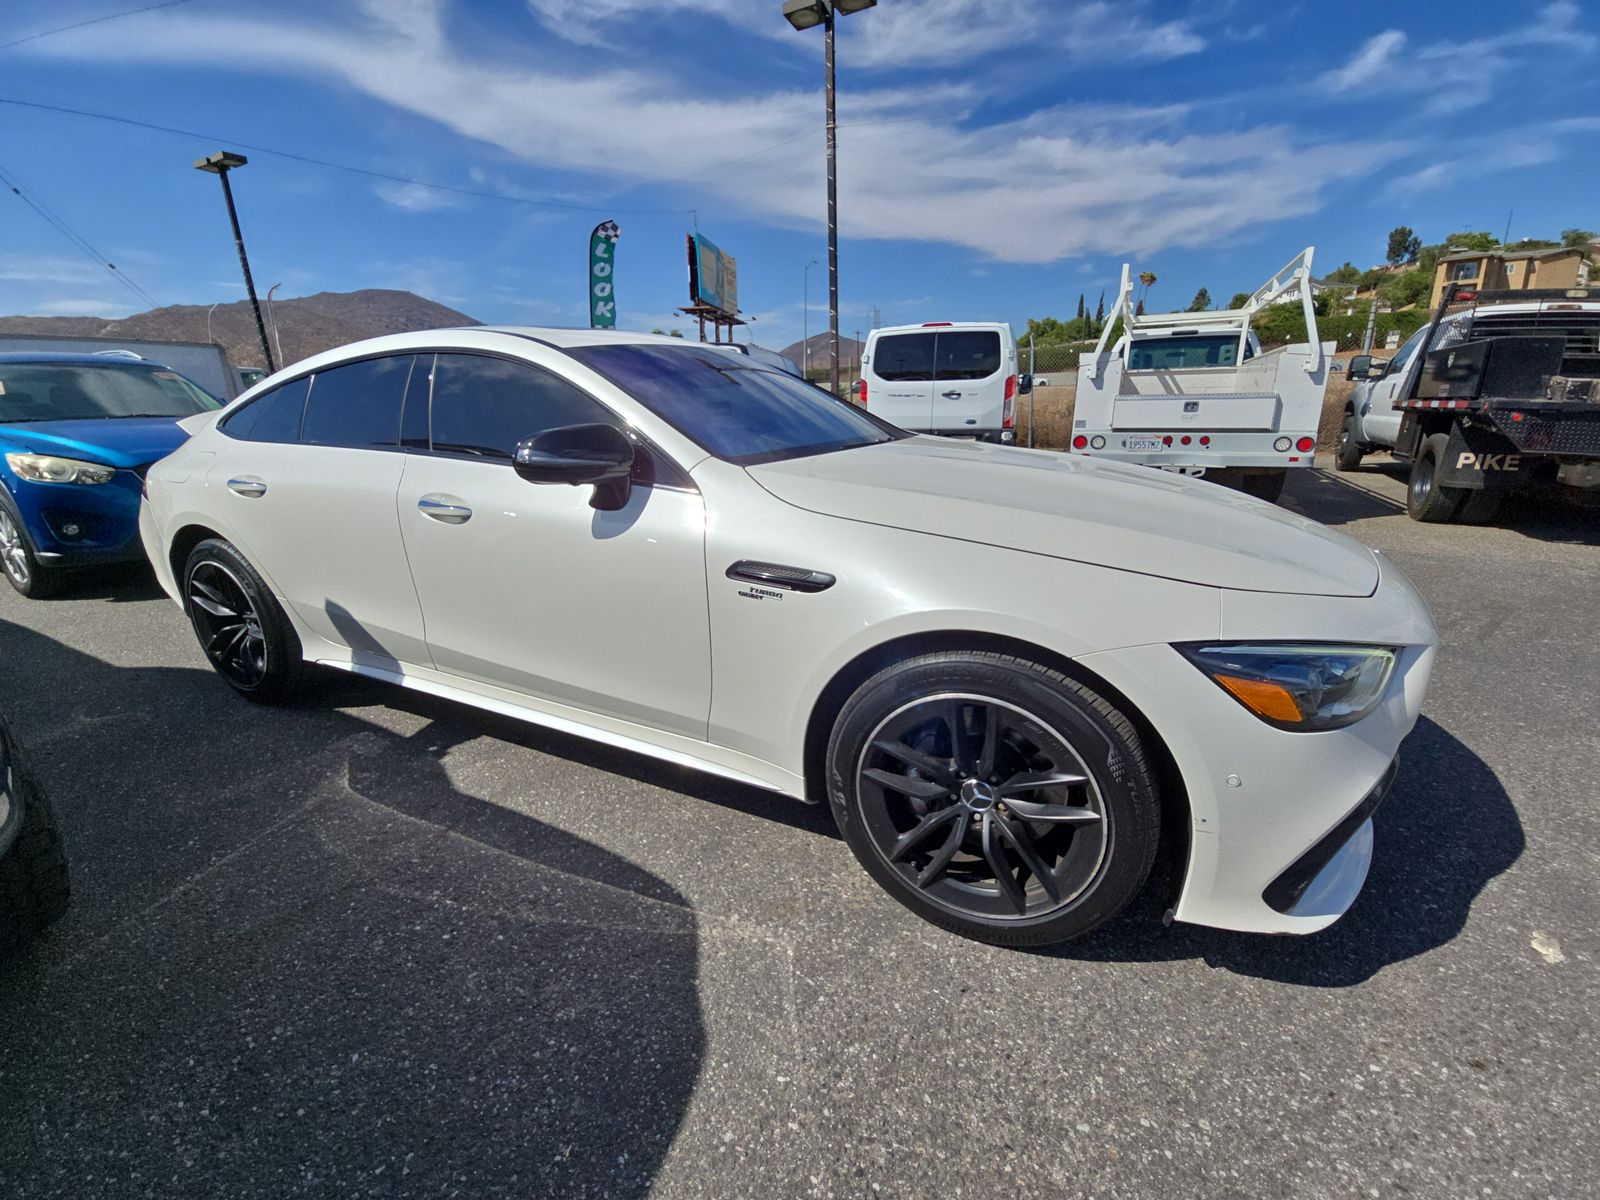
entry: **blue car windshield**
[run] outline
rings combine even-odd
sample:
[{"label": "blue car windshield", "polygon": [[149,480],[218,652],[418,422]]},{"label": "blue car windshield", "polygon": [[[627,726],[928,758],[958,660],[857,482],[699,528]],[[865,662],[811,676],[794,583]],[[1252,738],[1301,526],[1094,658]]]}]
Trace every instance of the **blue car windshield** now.
[{"label": "blue car windshield", "polygon": [[825,453],[895,440],[910,435],[804,381],[746,358],[707,347],[642,344],[585,346],[568,350],[569,355],[607,378],[713,456],[740,466]]},{"label": "blue car windshield", "polygon": [[0,424],[45,421],[145,417],[183,417],[219,408],[221,404],[202,389],[175,372],[163,368],[128,364],[41,363],[0,362]]}]

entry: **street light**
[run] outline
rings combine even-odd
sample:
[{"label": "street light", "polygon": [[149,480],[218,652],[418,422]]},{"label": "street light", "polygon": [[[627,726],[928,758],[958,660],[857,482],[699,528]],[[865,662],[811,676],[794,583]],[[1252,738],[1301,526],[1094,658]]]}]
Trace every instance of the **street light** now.
[{"label": "street light", "polygon": [[266,299],[268,318],[271,328],[273,342],[277,352],[277,357],[280,362],[284,361],[283,353],[281,345],[281,337],[275,317],[275,311],[273,305],[273,293],[281,286],[281,282],[275,282],[269,289]]},{"label": "street light", "polygon": [[803,275],[803,324],[802,357],[803,376],[809,381],[809,270],[814,266],[819,265],[817,260],[811,259],[806,266]]},{"label": "street light", "polygon": [[245,283],[254,314],[261,346],[269,375],[276,370],[257,298],[228,178],[228,171],[248,164],[247,157],[232,152],[220,151],[193,162],[196,169],[217,175],[220,180],[238,252]]},{"label": "street light", "polygon": [[209,307],[207,314],[207,339],[208,343],[213,343],[214,339],[212,333],[212,315],[215,309],[220,304],[220,300]]},{"label": "street light", "polygon": [[796,30],[803,30],[821,24],[825,31],[825,69],[828,235],[831,385],[835,394],[839,394],[840,380],[837,210],[837,157],[835,88],[835,15],[846,15],[876,6],[877,0],[783,0],[783,15]]}]

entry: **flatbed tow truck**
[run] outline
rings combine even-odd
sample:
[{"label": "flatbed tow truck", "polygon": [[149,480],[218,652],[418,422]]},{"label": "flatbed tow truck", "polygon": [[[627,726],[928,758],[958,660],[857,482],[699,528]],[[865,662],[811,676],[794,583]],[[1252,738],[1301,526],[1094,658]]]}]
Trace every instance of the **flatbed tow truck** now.
[{"label": "flatbed tow truck", "polygon": [[1359,381],[1347,409],[1335,466],[1354,471],[1365,454],[1385,447],[1410,466],[1407,499],[1408,515],[1421,522],[1492,522],[1507,495],[1518,489],[1557,486],[1600,497],[1600,288],[1483,290],[1448,284],[1430,321],[1389,363],[1359,356],[1351,361],[1351,377]]}]

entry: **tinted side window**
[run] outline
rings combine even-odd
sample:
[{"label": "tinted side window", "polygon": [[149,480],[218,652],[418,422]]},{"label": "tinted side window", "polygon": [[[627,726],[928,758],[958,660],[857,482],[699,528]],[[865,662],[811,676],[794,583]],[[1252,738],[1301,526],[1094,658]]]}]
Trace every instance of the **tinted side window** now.
[{"label": "tinted side window", "polygon": [[435,359],[431,412],[431,434],[433,451],[510,460],[518,443],[548,429],[583,423],[619,424],[609,411],[577,387],[532,365],[490,357],[459,354],[438,354]]},{"label": "tinted side window", "polygon": [[1001,365],[1001,340],[997,332],[945,332],[937,335],[936,352],[936,380],[982,379],[999,372]]},{"label": "tinted side window", "polygon": [[878,340],[872,354],[871,369],[881,379],[892,381],[931,381],[934,377],[934,350],[935,336],[931,333],[884,336]]},{"label": "tinted side window", "polygon": [[410,354],[345,364],[314,373],[300,439],[305,443],[352,447],[391,447],[398,446],[401,406],[412,362]]},{"label": "tinted side window", "polygon": [[238,439],[261,442],[289,443],[298,441],[310,383],[309,376],[285,384],[254,400],[227,419],[221,427],[225,433]]}]

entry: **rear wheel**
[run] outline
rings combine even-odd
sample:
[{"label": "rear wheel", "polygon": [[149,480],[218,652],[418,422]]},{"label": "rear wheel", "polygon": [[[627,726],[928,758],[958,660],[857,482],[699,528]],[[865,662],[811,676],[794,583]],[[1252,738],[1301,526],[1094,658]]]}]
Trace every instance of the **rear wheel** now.
[{"label": "rear wheel", "polygon": [[1362,462],[1364,452],[1355,435],[1355,417],[1353,413],[1347,413],[1340,430],[1335,458],[1335,466],[1338,471],[1349,472],[1357,470]]},{"label": "rear wheel", "polygon": [[280,605],[258,573],[234,546],[222,539],[208,539],[195,546],[186,563],[183,578],[184,605],[201,646],[216,672],[239,694],[264,704],[285,700],[297,685],[302,669],[302,651],[297,635]]},{"label": "rear wheel", "polygon": [[1139,893],[1149,874],[1158,842],[1159,806],[1156,786],[1137,733],[1125,715],[1091,690],[1059,672],[1015,657],[983,652],[948,652],[921,656],[889,667],[862,685],[839,713],[828,749],[829,794],[842,833],[861,864],[895,898],[930,922],[969,938],[1001,945],[1044,945],[1083,935],[1118,913]]},{"label": "rear wheel", "polygon": [[8,502],[0,502],[0,567],[11,586],[21,595],[35,599],[47,597],[59,588],[60,571],[40,564],[25,526]]},{"label": "rear wheel", "polygon": [[1448,434],[1435,432],[1422,440],[1413,456],[1407,494],[1407,512],[1412,519],[1427,523],[1441,523],[1455,520],[1464,500],[1463,489],[1445,487],[1437,484],[1437,477],[1448,443]]}]

